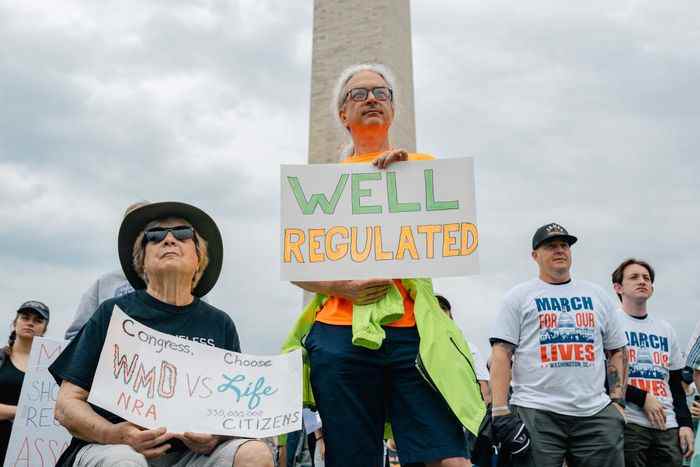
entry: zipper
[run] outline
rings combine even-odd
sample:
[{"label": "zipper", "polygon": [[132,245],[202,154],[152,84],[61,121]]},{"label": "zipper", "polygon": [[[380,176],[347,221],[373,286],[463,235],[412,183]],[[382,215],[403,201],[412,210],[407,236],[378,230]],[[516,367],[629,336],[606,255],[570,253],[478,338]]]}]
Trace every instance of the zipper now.
[{"label": "zipper", "polygon": [[[419,373],[423,378],[435,391],[440,392],[436,386],[427,371],[425,367],[421,358],[420,353],[418,353],[415,362],[415,366]],[[466,355],[461,351],[451,336],[450,339],[451,342],[455,348],[463,357],[469,366],[471,370],[473,377],[473,381],[478,387],[478,382],[475,371],[473,366]],[[479,390],[479,395],[483,398]]]},{"label": "zipper", "polygon": [[[462,355],[472,371],[473,376],[473,380],[478,386],[478,381],[475,370],[472,364],[469,360],[467,356],[461,351],[452,337],[450,336],[449,338],[451,342],[457,351]],[[478,392],[481,394],[481,391]]]},{"label": "zipper", "polygon": [[420,353],[418,353],[415,362],[415,366],[419,373],[423,378],[432,388],[434,390],[439,393],[439,391],[427,372],[421,358]]}]

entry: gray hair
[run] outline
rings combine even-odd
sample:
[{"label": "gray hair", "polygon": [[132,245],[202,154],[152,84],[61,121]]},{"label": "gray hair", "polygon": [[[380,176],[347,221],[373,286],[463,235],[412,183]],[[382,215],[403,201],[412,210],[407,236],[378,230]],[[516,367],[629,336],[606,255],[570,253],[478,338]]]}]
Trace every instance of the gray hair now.
[{"label": "gray hair", "polygon": [[[345,134],[349,137],[349,133],[339,116],[339,112],[345,101],[345,93],[343,92],[348,82],[358,73],[362,71],[371,71],[381,76],[392,90],[393,96],[392,105],[394,112],[394,122],[398,117],[398,111],[397,102],[399,102],[399,92],[393,72],[386,66],[382,64],[372,63],[362,63],[353,65],[347,68],[340,74],[333,91],[333,98],[331,101],[331,112],[337,125],[343,130]],[[351,139],[349,143],[344,147],[340,154],[340,160],[353,152],[354,148]]]}]

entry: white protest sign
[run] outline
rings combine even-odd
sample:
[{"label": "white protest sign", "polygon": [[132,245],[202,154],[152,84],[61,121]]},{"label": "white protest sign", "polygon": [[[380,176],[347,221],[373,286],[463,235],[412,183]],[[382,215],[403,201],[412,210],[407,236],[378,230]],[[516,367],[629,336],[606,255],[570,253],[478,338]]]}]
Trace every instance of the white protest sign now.
[{"label": "white protest sign", "polygon": [[426,161],[411,161],[392,164],[388,170],[379,170],[368,164],[339,164],[283,165],[281,169],[281,279],[306,281],[373,278],[377,277],[396,278],[454,276],[478,273],[478,235],[475,206],[473,160],[468,158]]},{"label": "white protest sign", "polygon": [[302,419],[302,368],[301,351],[275,356],[259,356],[236,353],[162,333],[143,325],[126,315],[119,307],[115,305],[88,401],[137,425],[148,428],[165,427],[172,432],[191,432],[257,438],[273,436],[301,429]]},{"label": "white protest sign", "polygon": [[24,378],[8,448],[3,467],[52,467],[70,442],[71,436],[66,429],[59,425],[54,419],[54,408],[58,391],[58,385],[48,371],[50,364],[59,356],[67,342],[48,338],[34,337],[28,363],[28,368]]}]

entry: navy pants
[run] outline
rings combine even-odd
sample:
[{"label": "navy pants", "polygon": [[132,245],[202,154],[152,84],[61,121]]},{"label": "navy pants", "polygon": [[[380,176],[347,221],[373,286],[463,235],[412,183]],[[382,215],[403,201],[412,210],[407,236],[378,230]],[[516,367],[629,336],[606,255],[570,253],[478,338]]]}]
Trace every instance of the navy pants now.
[{"label": "navy pants", "polygon": [[445,458],[466,456],[465,441],[462,427],[441,396],[421,376],[415,366],[419,343],[417,328],[399,328],[385,327],[386,337],[378,351],[352,345],[352,326],[337,326],[316,322],[306,340],[305,346],[309,354],[311,366],[311,384],[323,424],[326,447],[325,466],[330,467],[381,467],[383,463],[383,436],[385,419],[390,420],[402,465],[413,463],[434,461]]}]

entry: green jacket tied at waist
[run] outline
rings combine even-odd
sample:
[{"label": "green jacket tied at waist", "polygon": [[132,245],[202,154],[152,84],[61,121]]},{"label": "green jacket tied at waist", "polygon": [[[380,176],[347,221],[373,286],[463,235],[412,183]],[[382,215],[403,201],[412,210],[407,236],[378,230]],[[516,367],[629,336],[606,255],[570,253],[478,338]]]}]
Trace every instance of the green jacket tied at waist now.
[{"label": "green jacket tied at waist", "polygon": [[[403,279],[402,283],[413,299],[416,325],[420,338],[419,354],[416,363],[418,370],[431,386],[440,393],[454,414],[469,431],[476,434],[486,411],[474,369],[474,359],[462,333],[456,325],[441,309],[435,299],[431,279]],[[384,336],[381,324],[387,323],[386,316],[395,316],[398,306],[403,311],[403,300],[396,287],[382,299],[369,307],[353,306],[353,344],[378,349]],[[303,341],[310,331],[317,314],[327,297],[318,293],[303,311],[283,346],[282,351],[286,352],[301,348],[304,356],[303,380],[304,406],[315,408],[315,404],[311,388],[309,359],[303,346]]]}]

